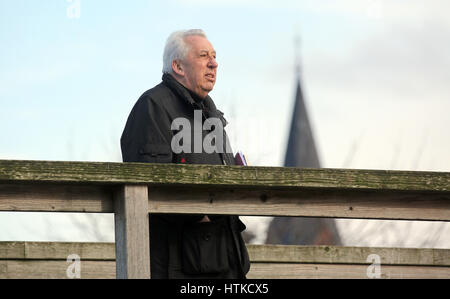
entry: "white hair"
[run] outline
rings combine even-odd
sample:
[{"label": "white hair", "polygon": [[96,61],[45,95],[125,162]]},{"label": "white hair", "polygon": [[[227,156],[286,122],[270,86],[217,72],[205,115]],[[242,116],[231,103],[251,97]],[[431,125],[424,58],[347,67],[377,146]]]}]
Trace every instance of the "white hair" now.
[{"label": "white hair", "polygon": [[178,59],[183,60],[186,56],[189,50],[189,45],[185,42],[185,38],[189,36],[201,36],[207,38],[205,32],[200,29],[193,29],[189,30],[182,30],[174,32],[168,37],[164,50],[163,57],[163,66],[162,73],[173,73],[172,64],[173,61]]}]

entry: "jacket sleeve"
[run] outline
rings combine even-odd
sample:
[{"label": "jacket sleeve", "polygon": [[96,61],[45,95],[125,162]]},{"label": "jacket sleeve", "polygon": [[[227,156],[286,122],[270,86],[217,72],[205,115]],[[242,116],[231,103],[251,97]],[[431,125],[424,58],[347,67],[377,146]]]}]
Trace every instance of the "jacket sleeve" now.
[{"label": "jacket sleeve", "polygon": [[[159,105],[148,96],[143,95],[137,102],[133,108],[128,118],[125,128],[121,137],[121,146],[123,162],[137,162],[160,163],[173,163],[175,160],[174,155],[171,149],[171,142],[173,135],[171,128],[171,122],[167,113],[164,108]],[[172,223],[191,223],[196,222],[202,219],[204,215],[196,215],[186,214],[182,215],[166,214],[161,214],[156,216]]]},{"label": "jacket sleeve", "polygon": [[173,156],[170,145],[172,137],[171,124],[168,116],[164,109],[158,105],[149,97],[142,96],[134,106],[129,116],[121,138],[121,143],[122,157],[124,162],[139,162],[162,163],[172,163]]}]

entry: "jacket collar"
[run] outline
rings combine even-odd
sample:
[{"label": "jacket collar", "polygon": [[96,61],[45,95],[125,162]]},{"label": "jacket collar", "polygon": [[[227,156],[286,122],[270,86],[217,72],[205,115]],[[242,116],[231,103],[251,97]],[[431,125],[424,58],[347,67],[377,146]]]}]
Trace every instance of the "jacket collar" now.
[{"label": "jacket collar", "polygon": [[208,117],[214,117],[218,118],[222,121],[224,128],[228,123],[223,116],[224,115],[221,111],[217,109],[211,97],[208,95],[203,100],[198,97],[176,80],[172,75],[165,73],[162,77],[163,83],[182,99],[192,106],[195,109],[203,110]]}]

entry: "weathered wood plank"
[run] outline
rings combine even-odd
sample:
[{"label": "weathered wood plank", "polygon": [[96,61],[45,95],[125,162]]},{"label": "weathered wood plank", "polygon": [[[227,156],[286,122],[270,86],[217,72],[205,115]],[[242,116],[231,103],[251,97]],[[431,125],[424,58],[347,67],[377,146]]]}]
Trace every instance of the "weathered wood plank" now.
[{"label": "weathered wood plank", "polygon": [[113,213],[112,187],[106,186],[80,185],[41,184],[40,184],[0,184],[0,211],[9,211],[56,212],[88,212]]},{"label": "weathered wood plank", "polygon": [[314,263],[337,264],[370,264],[373,262],[367,260],[370,254],[375,254],[379,256],[381,264],[386,265],[411,265],[434,266],[450,266],[450,249],[412,248],[393,248],[371,247],[353,247],[331,246],[310,246],[276,245],[247,245],[251,261],[255,263]]},{"label": "weathered wood plank", "polygon": [[[149,189],[149,211],[156,213],[191,213],[256,215],[279,216],[301,216],[347,218],[399,219],[448,221],[450,217],[450,193],[410,192],[352,191],[344,190],[318,190],[304,189],[296,191],[263,189],[259,190],[239,189],[191,187],[187,193],[185,187],[160,187]],[[114,186],[109,186],[37,184],[9,184],[0,186],[0,211],[19,211],[92,212],[113,213],[112,193]]]},{"label": "weathered wood plank", "polygon": [[149,220],[147,208],[148,206],[148,197],[147,186],[137,186],[125,185],[118,190],[114,201],[115,219],[116,264],[117,270],[117,278],[123,279],[128,278],[150,278],[150,261],[149,238]]},{"label": "weathered wood plank", "polygon": [[[406,265],[429,266],[450,266],[450,249],[412,248],[355,247],[331,246],[304,246],[282,245],[259,245],[247,244],[251,261],[255,263],[305,263],[360,264],[371,264],[366,260],[370,254],[378,254],[382,265]],[[11,259],[19,260],[23,259],[40,260],[66,260],[69,255],[76,254],[83,260],[115,260],[115,243],[88,243],[54,242],[0,242],[0,260]]]},{"label": "weathered wood plank", "polygon": [[[253,263],[249,272],[246,278],[253,279],[285,279],[294,278],[299,279],[304,278],[309,279],[313,278],[328,279],[367,279],[367,265],[337,264],[302,264],[272,263]],[[450,279],[450,267],[444,267],[408,266],[395,266],[381,265],[380,272],[380,278],[411,279]]]},{"label": "weathered wood plank", "polygon": [[81,260],[115,260],[115,243],[87,243],[53,242],[45,242],[41,243],[33,242],[25,242],[25,259],[42,260],[54,260],[61,259],[66,260],[69,255],[75,254],[79,256]]},{"label": "weathered wood plank", "polygon": [[[337,264],[263,263],[252,263],[251,269],[246,278],[255,279],[277,279],[300,278],[339,279],[343,278],[352,279],[367,279],[367,265]],[[62,279],[67,278],[67,267],[71,264],[65,261],[5,260],[0,260],[0,279]],[[431,279],[450,279],[450,267],[402,266],[397,266],[381,265],[380,270],[380,278]],[[80,274],[80,279],[115,279],[115,261],[81,261]]]},{"label": "weathered wood plank", "polygon": [[[66,261],[56,260],[0,260],[0,279],[64,279],[68,278],[67,274],[67,270],[71,263]],[[116,266],[114,261],[81,261],[80,266],[80,279],[112,279],[116,278]]]},{"label": "weathered wood plank", "polygon": [[[247,278],[367,278],[367,270],[371,262],[367,262],[367,257],[371,254],[376,254],[380,256],[381,278],[450,278],[450,250],[446,249],[385,248],[344,247],[334,246],[296,246],[274,245],[247,245],[252,265]],[[67,260],[67,255],[74,254],[80,256],[80,270],[81,278],[116,278],[116,265],[114,261],[114,243],[60,243],[38,242],[0,242],[0,278],[67,278],[66,270],[70,264]]]},{"label": "weathered wood plank", "polygon": [[9,259],[22,260],[20,259],[43,260],[66,260],[69,255],[76,254],[83,260],[115,260],[115,243],[99,242],[0,242],[0,260]]},{"label": "weathered wood plank", "polygon": [[[15,259],[24,259],[26,258],[25,251],[25,243],[27,242],[0,242],[0,260]],[[40,243],[36,243],[42,246],[44,245]]]},{"label": "weathered wood plank", "polygon": [[290,190],[276,190],[264,189],[260,190],[215,188],[190,188],[188,192],[178,187],[160,187],[149,190],[149,212],[154,213],[179,213],[212,214],[246,215],[261,216],[293,216],[316,217],[349,218],[384,219],[425,220],[450,221],[450,194],[419,192],[414,193],[410,192],[350,191],[346,189],[338,190],[316,190],[306,189],[294,191]]},{"label": "weathered wood plank", "polygon": [[69,162],[0,160],[0,182],[63,182],[109,184],[124,184],[218,186],[249,187],[256,188],[317,188],[379,190],[433,191],[450,192],[450,172],[431,172],[337,169],[316,169],[281,167],[253,167],[169,164],[132,163]]}]

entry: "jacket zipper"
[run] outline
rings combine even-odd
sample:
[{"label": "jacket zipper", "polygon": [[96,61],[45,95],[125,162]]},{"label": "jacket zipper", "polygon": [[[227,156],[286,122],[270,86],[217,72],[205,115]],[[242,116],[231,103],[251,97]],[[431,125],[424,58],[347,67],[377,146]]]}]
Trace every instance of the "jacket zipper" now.
[{"label": "jacket zipper", "polygon": [[[219,153],[221,160],[223,165],[228,165],[228,164],[224,158],[223,153]],[[202,124],[204,120],[205,121],[207,118],[205,114],[203,109],[201,109],[202,113],[202,118],[203,116]]]}]

